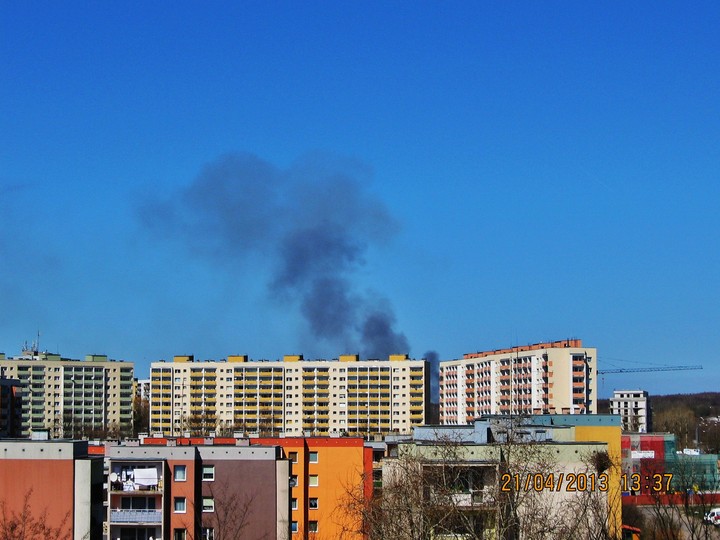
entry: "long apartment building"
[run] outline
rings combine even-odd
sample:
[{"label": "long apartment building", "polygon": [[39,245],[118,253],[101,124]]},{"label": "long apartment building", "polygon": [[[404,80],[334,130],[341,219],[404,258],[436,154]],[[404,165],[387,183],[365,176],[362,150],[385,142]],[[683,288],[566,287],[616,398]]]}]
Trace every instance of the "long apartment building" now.
[{"label": "long apartment building", "polygon": [[0,375],[20,382],[21,435],[27,436],[33,431],[48,430],[51,437],[63,437],[100,436],[119,434],[130,435],[132,428],[132,411],[134,364],[130,362],[108,360],[106,355],[87,355],[84,360],[67,359],[55,354],[29,349],[23,351],[21,356],[8,358],[0,352]]},{"label": "long apartment building", "polygon": [[429,397],[428,363],[424,360],[413,360],[404,355],[391,355],[388,360],[360,360],[357,355],[344,355],[335,360],[306,360],[300,355],[284,356],[284,361],[250,361],[247,356],[229,356],[227,360],[195,362],[193,356],[175,356],[172,362],[155,362],[151,364],[150,431],[167,435],[199,435],[240,433],[249,434],[300,436],[305,434],[315,436],[335,434],[380,435],[391,433],[409,433],[413,425],[422,425],[426,420]]},{"label": "long apartment building", "polygon": [[597,352],[595,348],[583,347],[580,338],[466,354],[461,359],[441,362],[439,379],[440,397],[440,424],[467,424],[484,414],[545,414],[549,413],[584,414],[597,412]]}]

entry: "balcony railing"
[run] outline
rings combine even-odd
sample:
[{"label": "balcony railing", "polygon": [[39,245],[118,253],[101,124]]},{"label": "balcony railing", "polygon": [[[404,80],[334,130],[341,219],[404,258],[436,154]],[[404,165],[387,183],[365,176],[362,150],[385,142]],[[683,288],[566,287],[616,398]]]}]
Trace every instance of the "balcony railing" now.
[{"label": "balcony railing", "polygon": [[162,510],[142,510],[138,509],[128,510],[118,510],[112,509],[110,519],[111,523],[162,523]]}]

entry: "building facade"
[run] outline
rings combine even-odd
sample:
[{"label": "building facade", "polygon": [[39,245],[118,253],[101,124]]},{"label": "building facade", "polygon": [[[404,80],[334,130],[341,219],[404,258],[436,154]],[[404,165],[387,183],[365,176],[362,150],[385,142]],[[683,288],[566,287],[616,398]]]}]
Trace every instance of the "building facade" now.
[{"label": "building facade", "polygon": [[14,379],[8,379],[0,375],[0,438],[16,437],[20,437],[21,421],[21,414],[22,410],[20,398],[21,385],[19,381]]},{"label": "building facade", "polygon": [[615,390],[613,396],[610,400],[610,410],[611,414],[620,415],[624,431],[642,433],[648,433],[652,431],[652,420],[649,396],[647,391],[639,390]]},{"label": "building facade", "polygon": [[439,379],[440,397],[440,424],[466,424],[483,415],[490,414],[546,414],[550,413],[585,414],[597,412],[597,352],[595,348],[582,347],[582,340],[573,339],[466,354],[461,359],[441,362]]},{"label": "building facade", "polygon": [[[441,517],[434,526],[447,538],[462,538],[465,533],[483,531],[483,538],[539,538],[547,534],[546,526],[572,531],[569,538],[616,538],[622,524],[622,499],[620,490],[621,430],[619,418],[611,415],[547,415],[499,415],[483,417],[468,425],[424,426],[415,430],[412,439],[394,443],[398,449],[390,449],[390,457],[383,461],[383,497],[390,494],[400,495],[409,502],[388,508],[391,513],[401,509],[397,519],[416,526],[420,523],[406,513],[413,507],[437,504]],[[512,496],[517,522],[502,512],[510,502]],[[397,492],[394,488],[408,482],[407,489]],[[401,538],[420,537],[417,531]],[[420,475],[420,467],[428,473]]]},{"label": "building facade", "polygon": [[110,539],[131,540],[214,540],[218,538],[266,538],[270,540],[287,540],[289,536],[289,462],[281,457],[280,448],[218,445],[175,445],[176,441],[156,441],[155,444],[143,446],[109,446],[106,451],[109,475],[107,480],[108,506],[106,529]]},{"label": "building facade", "polygon": [[291,538],[299,540],[310,538],[342,538],[346,540],[363,540],[354,519],[358,516],[348,515],[348,499],[369,501],[372,494],[372,448],[365,445],[364,439],[352,437],[291,437],[287,438],[267,438],[251,439],[251,444],[280,445],[291,464],[290,478],[291,494]]},{"label": "building facade", "polygon": [[411,360],[405,355],[393,355],[387,360],[373,360],[361,361],[357,355],[345,355],[336,360],[304,360],[302,356],[285,356],[282,362],[250,361],[247,356],[231,356],[225,361],[195,362],[193,356],[175,356],[173,362],[155,362],[151,364],[150,431],[154,434],[170,435],[249,434],[300,436],[304,435],[319,436],[335,434],[364,435],[382,435],[390,433],[409,433],[413,426],[425,423],[429,397],[428,363],[424,360]]},{"label": "building facade", "polygon": [[102,538],[103,524],[103,460],[88,456],[88,445],[86,441],[56,441],[0,440],[0,501],[3,507],[2,518],[6,527],[13,525],[6,520],[14,521],[19,530],[33,531],[33,538],[39,537],[81,540],[93,540]]},{"label": "building facade", "polygon": [[33,350],[25,350],[21,356],[8,358],[0,353],[0,376],[20,380],[22,410],[21,435],[27,436],[33,431],[48,430],[52,437],[79,438],[85,436],[130,435],[132,428],[132,412],[134,364],[130,362],[109,360],[106,355],[87,355],[84,361],[63,358],[59,355]]}]

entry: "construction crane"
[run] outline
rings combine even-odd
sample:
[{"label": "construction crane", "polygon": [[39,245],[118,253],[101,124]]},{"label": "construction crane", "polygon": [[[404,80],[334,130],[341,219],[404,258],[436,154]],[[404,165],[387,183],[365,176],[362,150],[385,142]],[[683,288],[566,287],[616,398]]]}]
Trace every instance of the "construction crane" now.
[{"label": "construction crane", "polygon": [[688,365],[684,366],[664,366],[640,368],[624,368],[604,370],[599,370],[596,372],[600,375],[620,373],[654,372],[659,371],[671,371],[694,370],[699,370],[703,369],[703,365]]}]

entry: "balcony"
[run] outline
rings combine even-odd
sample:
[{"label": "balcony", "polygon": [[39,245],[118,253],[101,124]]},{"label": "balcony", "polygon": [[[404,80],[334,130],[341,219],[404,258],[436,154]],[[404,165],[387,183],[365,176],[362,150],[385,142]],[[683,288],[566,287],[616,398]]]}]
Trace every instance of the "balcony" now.
[{"label": "balcony", "polygon": [[111,509],[110,522],[114,524],[115,523],[153,524],[162,522],[162,510],[139,510],[141,509],[127,510]]}]

